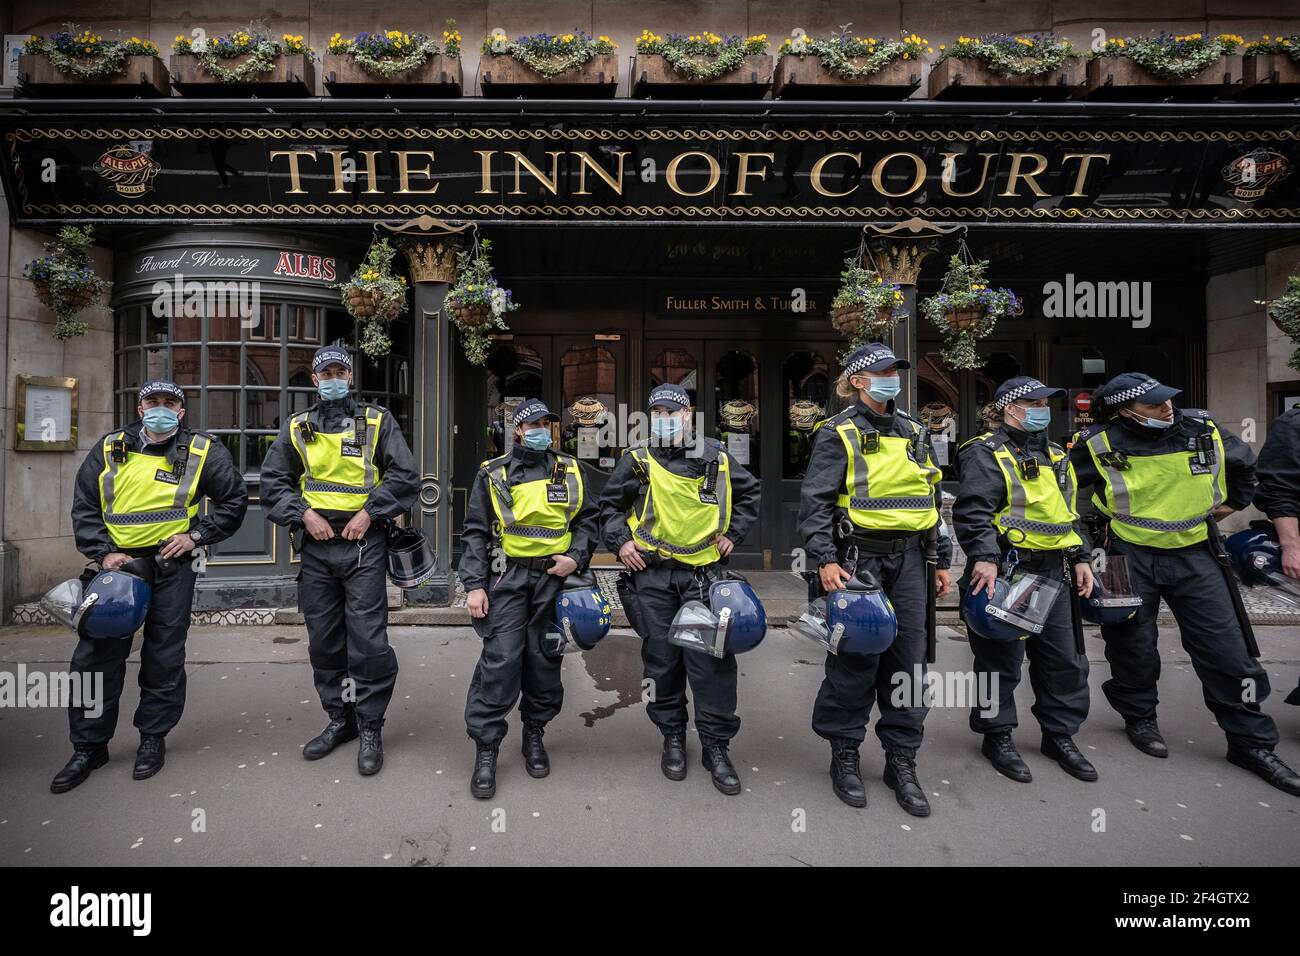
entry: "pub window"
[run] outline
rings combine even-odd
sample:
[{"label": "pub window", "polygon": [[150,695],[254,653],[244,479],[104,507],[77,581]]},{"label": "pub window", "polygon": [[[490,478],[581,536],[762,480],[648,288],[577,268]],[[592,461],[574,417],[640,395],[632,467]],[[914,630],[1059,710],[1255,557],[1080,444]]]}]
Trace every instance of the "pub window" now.
[{"label": "pub window", "polygon": [[733,350],[722,354],[717,363],[714,392],[717,435],[731,458],[756,476],[761,476],[759,424],[759,372],[758,365],[751,353],[741,350]]},{"label": "pub window", "polygon": [[517,345],[511,341],[498,341],[492,347],[485,362],[487,385],[487,446],[489,458],[502,454],[513,443],[513,429],[509,429],[505,421],[522,400],[542,396],[543,379],[541,358],[537,351],[525,345]]},{"label": "pub window", "polygon": [[618,434],[616,429],[604,427],[606,412],[617,415],[616,380],[617,369],[614,354],[606,348],[598,346],[574,346],[567,350],[561,360],[561,450],[582,462],[607,473],[612,471],[619,454],[618,446],[602,444],[600,437]]},{"label": "pub window", "polygon": [[830,370],[826,358],[817,352],[801,351],[790,354],[783,364],[783,398],[785,406],[785,435],[782,476],[787,479],[800,479],[804,477],[810,454],[814,427],[817,421],[825,417],[830,388]]},{"label": "pub window", "polygon": [[676,385],[682,388],[690,398],[693,406],[697,406],[698,362],[692,353],[683,348],[670,348],[662,351],[656,356],[650,368],[651,388],[664,384]]}]

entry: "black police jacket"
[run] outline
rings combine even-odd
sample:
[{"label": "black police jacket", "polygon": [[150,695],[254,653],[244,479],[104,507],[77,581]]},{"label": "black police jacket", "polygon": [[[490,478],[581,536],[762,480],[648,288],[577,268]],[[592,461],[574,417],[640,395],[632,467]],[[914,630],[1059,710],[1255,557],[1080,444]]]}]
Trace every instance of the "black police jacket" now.
[{"label": "black police jacket", "polygon": [[[196,501],[206,496],[209,500],[208,514],[192,518],[188,531],[200,531],[203,546],[227,539],[241,527],[247,507],[247,491],[245,483],[229,452],[219,439],[204,432],[191,432],[181,425],[176,434],[161,443],[143,444],[140,438],[143,422],[137,421],[121,429],[117,429],[101,437],[89,451],[78,472],[74,489],[71,512],[76,548],[89,559],[99,561],[108,554],[120,550],[114,546],[103,518],[99,478],[105,467],[103,443],[108,434],[125,431],[129,452],[169,457],[179,437],[198,434],[210,440],[209,451],[199,478]],[[158,547],[141,549],[126,549],[121,552],[134,556],[155,553]]]},{"label": "black police jacket", "polygon": [[1256,507],[1271,519],[1282,517],[1300,518],[1300,408],[1294,408],[1277,417],[1269,426],[1267,437],[1259,455],[1257,466],[1258,487],[1253,502]]}]

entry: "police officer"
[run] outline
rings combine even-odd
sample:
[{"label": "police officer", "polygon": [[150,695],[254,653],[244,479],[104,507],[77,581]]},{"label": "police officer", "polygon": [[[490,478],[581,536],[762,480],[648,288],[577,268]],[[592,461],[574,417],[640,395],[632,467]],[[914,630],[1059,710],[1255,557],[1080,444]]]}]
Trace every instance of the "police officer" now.
[{"label": "police officer", "polygon": [[[1300,581],[1300,405],[1284,412],[1269,425],[1266,439],[1259,456],[1257,471],[1259,485],[1253,504],[1271,520],[1281,549],[1281,570],[1286,577]],[[1300,705],[1300,682],[1286,699],[1287,704]]]},{"label": "police officer", "polygon": [[1060,580],[1068,562],[1071,569],[1070,587],[1056,599],[1042,632],[1021,641],[988,640],[969,630],[969,641],[980,688],[990,686],[988,675],[996,675],[997,713],[985,717],[985,701],[971,707],[970,729],[984,735],[982,753],[1001,774],[1019,782],[1031,782],[1031,773],[1011,739],[1017,720],[1014,692],[1019,683],[1026,653],[1035,700],[1032,710],[1042,729],[1041,753],[1056,760],[1065,771],[1080,780],[1095,781],[1099,775],[1072,740],[1089,713],[1088,659],[1077,646],[1073,590],[1086,597],[1093,584],[1085,531],[1076,511],[1074,473],[1064,449],[1046,439],[1051,417],[1050,398],[1064,393],[1029,377],[1015,377],[998,386],[991,411],[1002,420],[990,430],[962,444],[960,454],[960,486],[953,512],[954,533],[968,560],[960,588],[976,594],[982,588],[992,598],[999,566],[1012,548],[1020,570]]},{"label": "police officer", "polygon": [[[139,781],[160,772],[165,762],[165,736],[182,717],[186,685],[184,658],[195,582],[194,549],[226,539],[240,527],[247,507],[246,484],[225,448],[208,435],[185,428],[185,393],[170,381],[148,381],[138,390],[138,421],[102,437],[85,457],[77,476],[71,513],[77,550],[106,570],[118,569],[132,558],[159,554],[176,560],[177,571],[155,579],[143,632],[139,672],[140,700],[133,720],[141,736],[132,775]],[[70,735],[75,753],[50,784],[56,794],[76,787],[109,759],[107,744],[114,733],[132,640],[81,640],[73,654],[71,671],[104,673],[103,713],[96,719],[77,706],[69,709]],[[199,501],[209,498],[209,514],[199,517]]]},{"label": "police officer", "polygon": [[648,445],[627,449],[609,478],[599,505],[604,545],[616,554],[631,576],[631,597],[636,607],[627,611],[642,637],[643,675],[652,682],[647,714],[664,736],[661,770],[671,781],[686,777],[687,681],[694,698],[695,723],[702,745],[702,761],[716,788],[726,795],[739,794],[742,785],[729,756],[729,744],[740,728],[737,714],[737,664],[733,652],[720,658],[684,649],[667,641],[670,626],[683,603],[693,599],[707,601],[708,584],[720,575],[719,564],[746,535],[759,515],[760,483],[715,440],[695,433],[690,397],[679,385],[663,384],[653,389],[649,397],[650,439]]},{"label": "police officer", "polygon": [[596,506],[586,488],[577,459],[551,450],[552,432],[547,422],[559,420],[542,401],[533,399],[520,404],[511,418],[515,439],[509,452],[483,463],[473,485],[462,530],[463,551],[459,572],[475,627],[484,644],[468,693],[465,711],[467,733],[476,743],[476,761],[471,783],[471,795],[485,800],[495,795],[498,749],[507,732],[507,716],[522,693],[523,753],[527,773],[536,779],[547,776],[551,767],[543,742],[544,726],[558,714],[562,705],[561,658],[544,653],[542,640],[554,616],[554,603],[566,576],[586,570],[596,538]]},{"label": "police officer", "polygon": [[[830,774],[834,793],[851,807],[867,805],[858,755],[874,697],[881,712],[875,729],[886,753],[885,781],[906,813],[926,817],[931,809],[917,778],[915,758],[921,743],[927,707],[921,704],[924,685],[915,680],[924,671],[927,652],[926,608],[929,590],[923,549],[927,533],[938,536],[935,596],[948,592],[951,544],[941,531],[938,484],[942,475],[927,441],[925,426],[894,405],[901,386],[899,371],[911,367],[882,343],[873,342],[850,353],[835,388],[840,398],[856,399],[839,413],[819,423],[802,487],[798,526],[809,558],[817,563],[819,588],[826,594],[842,588],[857,574],[870,574],[888,594],[897,616],[897,636],[885,653],[858,658],[827,654],[824,679],[814,706],[812,727],[832,747]],[[892,698],[900,676],[911,697],[900,707]]]},{"label": "police officer", "polygon": [[394,416],[382,406],[356,400],[349,394],[353,363],[346,348],[325,345],[314,353],[312,378],[321,399],[308,410],[289,417],[267,454],[261,472],[262,503],[270,520],[293,531],[300,539],[299,605],[304,614],[316,688],[330,720],[323,732],[304,746],[304,759],[316,760],[359,735],[358,770],[363,776],[378,773],[383,761],[381,730],[399,666],[387,636],[387,523],[412,508],[419,486],[414,460]]},{"label": "police officer", "polygon": [[1156,721],[1157,683],[1161,666],[1157,637],[1157,616],[1161,597],[1168,603],[1179,625],[1182,642],[1202,683],[1204,700],[1228,738],[1228,761],[1254,772],[1277,788],[1300,796],[1300,777],[1273,752],[1280,736],[1272,719],[1259,709],[1270,690],[1267,672],[1248,652],[1224,573],[1210,550],[1207,520],[1216,521],[1251,502],[1256,487],[1254,455],[1233,434],[1222,432],[1204,409],[1174,409],[1171,399],[1179,392],[1142,373],[1123,373],[1104,384],[1093,396],[1107,420],[1082,431],[1070,451],[1081,493],[1091,492],[1096,510],[1109,521],[1109,553],[1125,555],[1133,590],[1144,602],[1133,620],[1101,628],[1112,676],[1102,685],[1109,702],[1124,718],[1129,739],[1140,751],[1163,759],[1169,752]]}]

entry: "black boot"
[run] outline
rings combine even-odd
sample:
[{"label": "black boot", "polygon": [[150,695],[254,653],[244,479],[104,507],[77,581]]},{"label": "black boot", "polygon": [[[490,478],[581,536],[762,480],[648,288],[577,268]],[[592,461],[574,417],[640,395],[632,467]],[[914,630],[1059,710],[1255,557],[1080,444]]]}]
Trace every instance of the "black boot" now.
[{"label": "black boot", "polygon": [[142,780],[150,778],[161,770],[165,761],[165,744],[164,737],[160,735],[142,734],[133,769],[133,779]]},{"label": "black boot", "polygon": [[714,738],[705,738],[701,737],[703,751],[702,760],[704,767],[710,771],[713,784],[720,792],[729,795],[738,795],[743,787],[729,757],[727,741]]},{"label": "black boot", "polygon": [[1012,780],[1027,783],[1032,781],[1032,774],[1015,747],[1010,729],[985,734],[981,752],[993,765],[996,770]]},{"label": "black boot", "polygon": [[1160,732],[1156,719],[1152,718],[1125,719],[1126,734],[1135,747],[1144,753],[1154,757],[1167,758],[1169,753],[1168,748]]},{"label": "black boot", "polygon": [[471,782],[471,792],[474,797],[480,799],[489,799],[494,796],[496,788],[496,769],[498,753],[498,745],[478,743],[476,753],[476,763]]},{"label": "black boot", "polygon": [[928,817],[932,811],[917,777],[915,760],[911,757],[897,752],[887,752],[883,780],[894,792],[898,803],[906,812],[917,817]]},{"label": "black boot", "polygon": [[677,781],[684,780],[687,774],[686,736],[684,732],[664,734],[663,752],[661,759],[661,768],[663,773],[668,779]]},{"label": "black boot", "polygon": [[842,739],[831,740],[832,757],[830,769],[833,791],[841,801],[852,807],[862,808],[868,805],[864,785],[860,772],[859,744],[855,741]]},{"label": "black boot", "polygon": [[303,750],[303,759],[312,760],[319,759],[327,755],[340,745],[357,738],[358,729],[354,715],[350,711],[346,714],[332,715],[326,727],[319,735],[306,744]]},{"label": "black boot", "polygon": [[383,749],[381,731],[383,720],[359,726],[358,730],[360,739],[357,761],[359,773],[364,776],[374,775],[379,772],[383,764]]},{"label": "black boot", "polygon": [[107,744],[97,745],[75,745],[73,755],[52,780],[50,787],[51,793],[61,793],[66,792],[78,786],[86,780],[92,771],[106,764],[109,759]]},{"label": "black boot", "polygon": [[1300,776],[1280,759],[1271,748],[1257,748],[1239,747],[1230,743],[1227,755],[1228,760],[1235,765],[1254,772],[1272,786],[1294,796],[1300,796]]},{"label": "black boot", "polygon": [[549,757],[543,743],[544,724],[525,723],[522,746],[522,753],[525,759],[526,772],[533,778],[544,778],[550,773]]},{"label": "black boot", "polygon": [[1069,774],[1080,780],[1090,782],[1098,780],[1099,775],[1094,766],[1084,757],[1069,735],[1051,734],[1044,732],[1040,749],[1045,756],[1055,760]]}]

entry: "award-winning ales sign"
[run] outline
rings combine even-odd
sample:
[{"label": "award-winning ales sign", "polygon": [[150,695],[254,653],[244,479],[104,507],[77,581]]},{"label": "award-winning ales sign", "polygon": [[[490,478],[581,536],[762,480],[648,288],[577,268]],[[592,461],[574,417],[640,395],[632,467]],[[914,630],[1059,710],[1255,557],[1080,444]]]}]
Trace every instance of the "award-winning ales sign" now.
[{"label": "award-winning ales sign", "polygon": [[485,221],[824,222],[854,223],[912,218],[1023,224],[1293,224],[1300,220],[1300,128],[1281,115],[1241,121],[1196,116],[1066,118],[862,115],[851,122],[782,117],[753,118],[578,116],[542,122],[523,109],[519,116],[428,113],[334,119],[319,112],[294,116],[278,105],[275,112],[235,121],[223,113],[69,119],[66,113],[3,115],[6,190],[15,222],[26,223],[89,220],[151,223],[173,221],[390,221],[421,215]]}]

